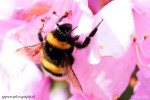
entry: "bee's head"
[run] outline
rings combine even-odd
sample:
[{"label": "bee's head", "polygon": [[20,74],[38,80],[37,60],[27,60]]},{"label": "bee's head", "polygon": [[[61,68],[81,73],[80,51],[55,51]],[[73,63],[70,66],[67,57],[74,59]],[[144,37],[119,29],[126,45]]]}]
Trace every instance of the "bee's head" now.
[{"label": "bee's head", "polygon": [[68,38],[72,36],[71,35],[72,31],[76,29],[78,27],[76,27],[72,29],[72,24],[68,23],[66,23],[59,25],[60,24],[55,24],[57,25],[54,36],[60,40],[61,41],[68,41]]},{"label": "bee's head", "polygon": [[72,31],[73,31],[72,26],[72,24],[68,23],[64,23],[66,24],[58,25],[57,26],[56,30],[59,32],[57,33],[65,37],[70,36]]}]

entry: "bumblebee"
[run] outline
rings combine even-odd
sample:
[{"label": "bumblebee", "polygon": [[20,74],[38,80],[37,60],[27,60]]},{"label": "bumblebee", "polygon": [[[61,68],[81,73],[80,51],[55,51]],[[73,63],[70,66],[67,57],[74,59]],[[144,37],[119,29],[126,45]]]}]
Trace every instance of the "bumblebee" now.
[{"label": "bumblebee", "polygon": [[[38,33],[38,38],[40,42],[39,44],[34,45],[21,48],[17,49],[17,52],[23,53],[27,55],[28,56],[32,57],[32,58],[38,54],[40,55],[40,59],[42,67],[42,68],[45,72],[49,73],[52,78],[57,79],[64,79],[70,83],[74,87],[81,92],[83,92],[82,88],[79,81],[74,72],[71,66],[72,66],[74,62],[74,58],[72,54],[75,47],[79,49],[81,49],[87,47],[90,42],[92,36],[93,37],[95,35],[98,29],[98,27],[102,21],[92,30],[88,37],[87,36],[83,42],[78,41],[79,37],[79,35],[74,36],[71,36],[72,31],[78,27],[72,28],[72,24],[68,23],[60,24],[61,21],[69,15],[67,14],[66,14],[61,17],[60,17],[56,23],[56,29],[55,29],[46,35],[44,39],[42,36],[42,32],[43,26]],[[44,27],[44,24],[43,25]]]}]

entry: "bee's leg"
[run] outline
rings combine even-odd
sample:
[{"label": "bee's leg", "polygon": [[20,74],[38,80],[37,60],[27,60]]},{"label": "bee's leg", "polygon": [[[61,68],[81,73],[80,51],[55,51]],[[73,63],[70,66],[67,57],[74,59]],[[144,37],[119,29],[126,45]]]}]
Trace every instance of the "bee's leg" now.
[{"label": "bee's leg", "polygon": [[102,20],[92,31],[89,35],[88,38],[87,36],[83,43],[79,42],[75,42],[75,47],[80,48],[84,48],[88,46],[90,42],[92,36],[93,37],[95,35],[98,29],[98,27],[101,23],[103,20],[102,18]]},{"label": "bee's leg", "polygon": [[74,58],[71,54],[69,58],[69,59],[71,66],[72,66],[74,62]]},{"label": "bee's leg", "polygon": [[44,17],[46,18],[41,18],[42,25],[41,26],[39,29],[38,36],[39,41],[42,42],[43,42],[42,32],[44,27],[44,24],[51,18],[49,17]]},{"label": "bee's leg", "polygon": [[41,32],[38,32],[38,38],[40,42],[43,42],[43,38]]},{"label": "bee's leg", "polygon": [[80,36],[78,35],[74,36],[72,39],[74,42],[78,40]]}]

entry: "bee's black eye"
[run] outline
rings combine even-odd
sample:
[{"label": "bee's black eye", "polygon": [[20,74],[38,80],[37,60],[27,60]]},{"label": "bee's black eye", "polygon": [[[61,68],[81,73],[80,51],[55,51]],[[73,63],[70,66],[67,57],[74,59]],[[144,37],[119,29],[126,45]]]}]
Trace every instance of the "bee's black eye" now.
[{"label": "bee's black eye", "polygon": [[59,25],[58,28],[58,29],[62,35],[67,36],[65,35],[70,35],[72,31],[72,25],[68,23],[64,23],[66,24]]}]

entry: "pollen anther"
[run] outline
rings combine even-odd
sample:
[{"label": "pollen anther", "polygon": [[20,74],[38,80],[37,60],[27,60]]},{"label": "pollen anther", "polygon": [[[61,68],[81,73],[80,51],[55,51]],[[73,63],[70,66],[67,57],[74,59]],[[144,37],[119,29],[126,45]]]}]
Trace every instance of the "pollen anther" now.
[{"label": "pollen anther", "polygon": [[72,15],[72,11],[68,11],[70,12],[65,12],[66,17],[67,16],[71,16]]},{"label": "pollen anther", "polygon": [[134,43],[137,42],[137,37],[134,37],[133,40]]},{"label": "pollen anther", "polygon": [[145,41],[148,37],[148,34],[144,34],[144,39]]}]

